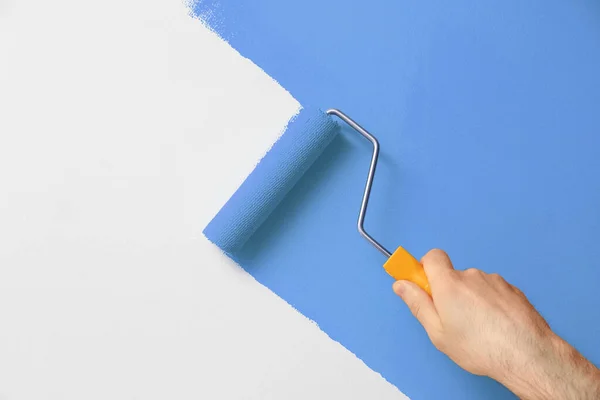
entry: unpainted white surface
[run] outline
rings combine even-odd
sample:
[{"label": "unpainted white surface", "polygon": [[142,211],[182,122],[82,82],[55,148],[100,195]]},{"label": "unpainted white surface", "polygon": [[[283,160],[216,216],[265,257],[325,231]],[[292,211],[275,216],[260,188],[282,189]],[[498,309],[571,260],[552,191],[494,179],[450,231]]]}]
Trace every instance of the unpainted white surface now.
[{"label": "unpainted white surface", "polygon": [[106,0],[93,2],[78,0],[0,0],[0,400],[79,399],[403,399],[404,395],[314,325],[232,263],[202,237],[201,230],[249,172],[299,106],[294,99],[253,64],[188,15],[185,5],[176,0]]}]

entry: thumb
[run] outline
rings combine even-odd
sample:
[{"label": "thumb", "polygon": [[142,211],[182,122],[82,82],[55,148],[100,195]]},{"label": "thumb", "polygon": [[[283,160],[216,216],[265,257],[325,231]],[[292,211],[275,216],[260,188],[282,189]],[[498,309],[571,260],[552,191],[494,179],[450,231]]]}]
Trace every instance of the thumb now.
[{"label": "thumb", "polygon": [[438,314],[432,299],[425,291],[415,284],[409,281],[400,280],[393,283],[393,289],[396,294],[401,297],[417,320],[421,323],[427,332],[431,332],[435,330],[439,327],[440,322]]}]

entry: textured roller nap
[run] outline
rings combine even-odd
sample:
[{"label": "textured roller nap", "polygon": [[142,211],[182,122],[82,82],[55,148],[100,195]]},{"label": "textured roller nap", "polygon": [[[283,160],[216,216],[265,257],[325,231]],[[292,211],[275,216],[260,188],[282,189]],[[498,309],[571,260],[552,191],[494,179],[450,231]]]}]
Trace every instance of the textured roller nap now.
[{"label": "textured roller nap", "polygon": [[206,237],[230,255],[240,249],[265,220],[329,144],[338,132],[338,125],[321,110],[304,108],[289,123],[287,129],[238,189],[204,230]]}]

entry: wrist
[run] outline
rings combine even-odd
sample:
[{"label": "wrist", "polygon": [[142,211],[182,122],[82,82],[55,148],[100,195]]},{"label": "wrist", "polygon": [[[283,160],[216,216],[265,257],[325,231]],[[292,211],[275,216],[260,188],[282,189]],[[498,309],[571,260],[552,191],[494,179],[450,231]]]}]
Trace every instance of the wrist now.
[{"label": "wrist", "polygon": [[508,388],[520,398],[526,400],[540,400],[563,399],[594,400],[600,398],[600,371],[575,349],[562,339],[553,333],[545,337],[538,350],[524,356],[519,364],[520,368],[508,369],[498,381]]},{"label": "wrist", "polygon": [[554,333],[550,333],[537,340],[536,346],[532,346],[532,351],[520,354],[514,366],[506,370],[499,381],[508,388],[520,398],[527,400],[549,400],[553,398],[552,381],[562,375],[560,370],[563,363],[562,359],[566,357],[568,352],[567,344],[558,337]]}]

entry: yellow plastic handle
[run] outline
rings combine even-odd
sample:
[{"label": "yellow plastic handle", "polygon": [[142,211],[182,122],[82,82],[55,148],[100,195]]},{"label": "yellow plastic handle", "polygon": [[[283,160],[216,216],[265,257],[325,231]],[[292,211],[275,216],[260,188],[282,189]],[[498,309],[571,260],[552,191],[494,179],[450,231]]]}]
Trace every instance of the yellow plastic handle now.
[{"label": "yellow plastic handle", "polygon": [[431,296],[430,286],[423,268],[421,264],[409,253],[403,247],[398,247],[396,250],[384,265],[385,271],[396,280],[405,280],[410,281],[416,284],[424,290]]}]

